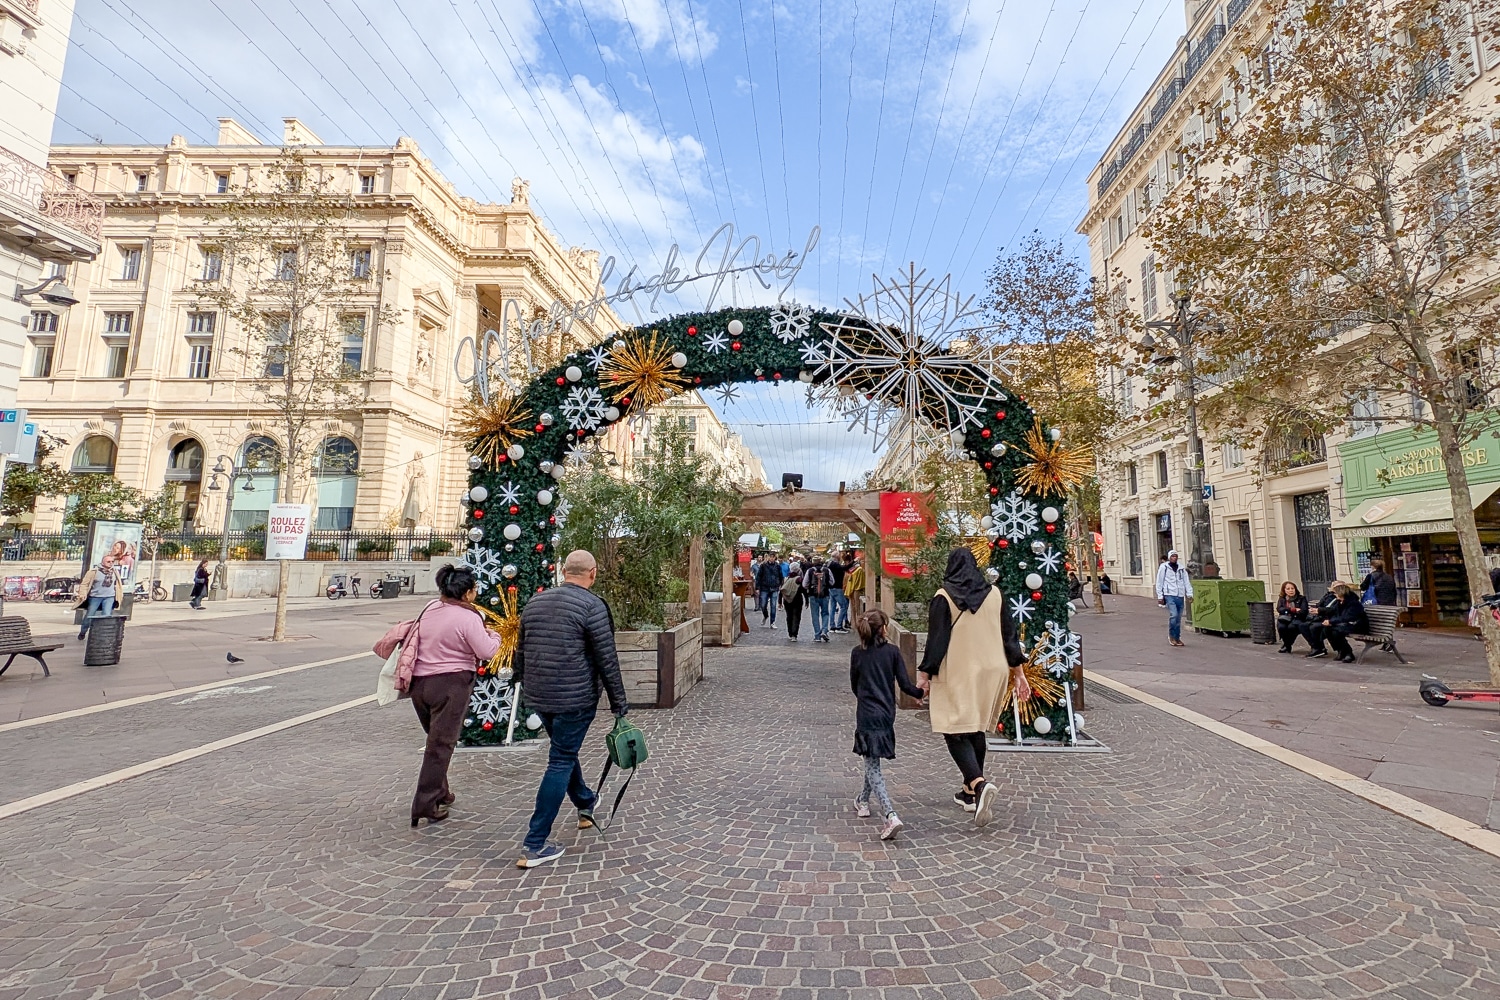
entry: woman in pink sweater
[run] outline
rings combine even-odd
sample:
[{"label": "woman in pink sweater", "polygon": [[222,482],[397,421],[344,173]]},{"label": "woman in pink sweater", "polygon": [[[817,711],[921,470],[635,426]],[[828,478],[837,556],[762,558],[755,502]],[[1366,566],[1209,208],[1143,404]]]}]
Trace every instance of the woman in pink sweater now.
[{"label": "woman in pink sweater", "polygon": [[409,691],[416,713],[428,737],[411,813],[413,828],[424,818],[431,823],[447,819],[454,796],[447,783],[448,768],[467,711],[478,665],[491,659],[500,649],[500,638],[485,628],[481,616],[471,607],[477,595],[476,579],[472,570],[463,566],[448,566],[439,570],[435,579],[441,598],[426,605],[406,639],[415,645],[415,661]]}]

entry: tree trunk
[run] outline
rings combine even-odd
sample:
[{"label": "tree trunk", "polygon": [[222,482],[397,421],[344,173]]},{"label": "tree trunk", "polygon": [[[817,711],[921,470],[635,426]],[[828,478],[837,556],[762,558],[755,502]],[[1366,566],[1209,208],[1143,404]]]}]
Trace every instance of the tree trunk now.
[{"label": "tree trunk", "polygon": [[290,570],[289,561],[284,558],[279,561],[279,579],[272,641],[283,641],[286,636],[286,602],[290,579]]},{"label": "tree trunk", "polygon": [[[1453,510],[1455,530],[1459,540],[1472,604],[1478,604],[1480,596],[1489,593],[1491,589],[1462,457],[1459,426],[1444,407],[1433,405],[1433,416],[1446,473]],[[1481,608],[1480,625],[1491,683],[1500,686],[1500,625],[1488,611]]]},{"label": "tree trunk", "polygon": [[[1094,609],[1101,613],[1106,611],[1101,591],[1092,540],[1092,531],[1087,522],[1080,490],[1076,490],[1068,497],[1075,529],[1073,547],[1075,564],[1080,580],[1087,580],[1092,589]],[[1087,564],[1087,575],[1085,576],[1083,564],[1085,560]]]}]

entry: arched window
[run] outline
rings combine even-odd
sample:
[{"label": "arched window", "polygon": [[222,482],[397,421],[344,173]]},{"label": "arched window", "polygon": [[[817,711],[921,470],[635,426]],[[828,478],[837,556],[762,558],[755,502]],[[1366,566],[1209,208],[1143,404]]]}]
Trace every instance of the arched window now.
[{"label": "arched window", "polygon": [[171,449],[166,479],[170,482],[196,482],[201,480],[204,456],[203,446],[198,440],[189,438],[176,445]]},{"label": "arched window", "polygon": [[281,500],[280,491],[282,452],[276,441],[268,436],[256,436],[247,440],[242,447],[236,464],[240,472],[235,485],[231,523],[231,530],[245,530],[264,527],[267,523],[270,505]]},{"label": "arched window", "polygon": [[333,437],[325,440],[317,456],[315,470],[319,475],[345,475],[355,473],[358,468],[358,449],[352,441],[345,437]]},{"label": "arched window", "polygon": [[238,464],[242,468],[258,472],[272,472],[280,469],[282,457],[280,447],[274,439],[264,436],[257,436],[247,440],[242,448]]},{"label": "arched window", "polygon": [[102,435],[92,435],[80,442],[73,455],[71,470],[76,473],[93,473],[110,474],[114,472],[116,456],[116,444],[109,438]]}]

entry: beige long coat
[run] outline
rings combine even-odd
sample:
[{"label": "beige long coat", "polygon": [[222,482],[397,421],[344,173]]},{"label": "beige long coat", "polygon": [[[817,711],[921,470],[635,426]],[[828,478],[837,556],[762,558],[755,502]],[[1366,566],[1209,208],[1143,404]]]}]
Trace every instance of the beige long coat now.
[{"label": "beige long coat", "polygon": [[994,731],[1009,683],[1009,670],[1006,658],[1003,631],[1004,602],[998,587],[991,586],[991,593],[976,613],[961,612],[947,592],[941,589],[937,592],[948,601],[952,623],[952,632],[948,651],[930,685],[930,718],[932,730],[937,733],[958,734]]}]

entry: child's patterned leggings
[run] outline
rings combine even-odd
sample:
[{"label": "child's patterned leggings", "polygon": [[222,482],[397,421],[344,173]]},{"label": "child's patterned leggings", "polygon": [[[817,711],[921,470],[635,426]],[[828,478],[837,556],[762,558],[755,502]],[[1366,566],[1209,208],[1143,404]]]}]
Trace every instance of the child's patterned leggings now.
[{"label": "child's patterned leggings", "polygon": [[867,756],[862,758],[864,762],[864,787],[857,799],[858,802],[869,802],[873,794],[879,805],[883,815],[888,817],[896,811],[888,793],[881,770],[881,759],[876,756]]}]

